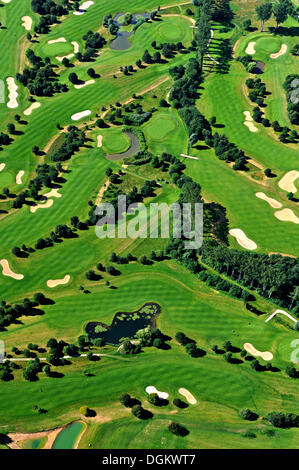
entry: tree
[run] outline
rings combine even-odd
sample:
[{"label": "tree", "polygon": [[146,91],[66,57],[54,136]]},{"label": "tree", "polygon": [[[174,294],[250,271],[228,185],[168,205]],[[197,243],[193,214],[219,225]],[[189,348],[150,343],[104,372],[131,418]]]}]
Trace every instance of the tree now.
[{"label": "tree", "polygon": [[270,168],[266,168],[264,171],[265,176],[267,177],[271,177],[272,173],[271,169]]},{"label": "tree", "polygon": [[13,123],[9,123],[8,125],[7,123],[7,130],[9,134],[14,134],[15,132],[15,125]]},{"label": "tree", "polygon": [[90,409],[85,405],[83,406],[81,406],[79,411],[81,412],[79,413],[86,417],[88,417],[92,415],[91,409]]},{"label": "tree", "polygon": [[146,63],[151,63],[152,61],[151,55],[149,53],[147,49],[146,49],[143,55],[142,60]]},{"label": "tree", "polygon": [[289,200],[293,200],[294,196],[294,193],[290,192],[287,193],[287,197]]},{"label": "tree", "polygon": [[261,5],[260,4],[257,8],[256,6],[256,12],[258,17],[261,22],[261,32],[262,32],[264,27],[264,23],[270,19],[272,12],[272,3],[265,3]]},{"label": "tree", "polygon": [[72,84],[77,84],[78,82],[78,77],[76,73],[74,72],[73,72],[69,74],[69,79]]},{"label": "tree", "polygon": [[186,428],[178,423],[173,422],[168,426],[168,430],[173,434],[179,436],[186,436],[189,432]]},{"label": "tree", "polygon": [[257,419],[258,417],[258,415],[249,409],[242,409],[239,411],[239,415],[242,419],[252,421]]},{"label": "tree", "polygon": [[281,2],[282,3],[275,4],[273,7],[273,14],[275,18],[277,27],[278,28],[280,23],[281,24],[284,23],[287,19],[288,18],[288,14],[286,6]]},{"label": "tree", "polygon": [[87,71],[87,73],[91,78],[95,78],[96,74],[94,69],[93,68],[89,68]]},{"label": "tree", "polygon": [[250,30],[251,26],[251,19],[248,19],[244,21],[242,25],[245,30],[248,31]]}]

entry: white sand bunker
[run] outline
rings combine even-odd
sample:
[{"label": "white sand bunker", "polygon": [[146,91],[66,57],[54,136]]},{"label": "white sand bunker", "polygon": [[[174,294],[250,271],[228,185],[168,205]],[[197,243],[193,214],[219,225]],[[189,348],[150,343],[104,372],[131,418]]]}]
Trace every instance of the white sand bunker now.
[{"label": "white sand bunker", "polygon": [[275,217],[281,221],[285,221],[292,222],[296,224],[299,224],[299,218],[294,214],[293,210],[286,208],[279,211],[278,211],[274,213]]},{"label": "white sand bunker", "polygon": [[62,62],[64,58],[69,59],[73,58],[75,56],[73,55],[75,54],[71,53],[65,56],[56,56],[56,59],[60,62]]},{"label": "white sand bunker", "polygon": [[61,43],[65,43],[68,41],[63,37],[61,37],[53,40],[49,40],[48,43],[49,44]]},{"label": "white sand bunker", "polygon": [[288,192],[296,193],[297,189],[294,183],[295,181],[299,176],[299,171],[295,170],[291,170],[282,177],[278,184],[280,188]]},{"label": "white sand bunker", "polygon": [[8,77],[6,80],[9,92],[8,99],[9,97],[9,102],[7,103],[7,107],[13,109],[18,107],[18,103],[17,100],[18,94],[17,92],[18,86],[17,86],[13,77]]},{"label": "white sand bunker", "polygon": [[16,176],[16,184],[20,185],[21,183],[22,185],[22,178],[24,174],[24,171],[22,170],[20,170]]},{"label": "white sand bunker", "polygon": [[37,102],[32,103],[24,112],[24,115],[28,116],[31,115],[32,111],[40,107],[41,105],[41,103]]},{"label": "white sand bunker", "polygon": [[88,0],[90,1],[86,1],[79,7],[79,11],[75,11],[74,14],[74,15],[79,16],[79,15],[83,15],[88,8],[94,4],[94,1]]},{"label": "white sand bunker", "polygon": [[47,198],[55,197],[57,198],[61,198],[62,196],[59,192],[59,188],[55,188],[53,189],[49,192],[44,194],[43,196]]},{"label": "white sand bunker", "polygon": [[16,280],[22,280],[24,277],[24,275],[15,273],[10,269],[8,261],[6,259],[2,259],[1,261],[0,259],[0,264],[2,267],[2,274],[5,276],[10,277]]},{"label": "white sand bunker", "polygon": [[250,55],[254,55],[256,53],[255,46],[256,42],[254,41],[250,41],[252,42],[249,42],[245,51],[246,54]]},{"label": "white sand bunker", "polygon": [[97,146],[98,148],[102,147],[103,136],[102,135],[98,135],[97,138]]},{"label": "white sand bunker", "polygon": [[6,165],[5,163],[1,163],[0,166],[0,172],[3,171]]},{"label": "white sand bunker", "polygon": [[169,394],[165,392],[158,391],[155,386],[147,386],[145,390],[148,394],[151,394],[156,393],[159,397],[159,398],[163,399],[167,399],[169,396]]},{"label": "white sand bunker", "polygon": [[48,280],[47,282],[47,286],[50,288],[53,288],[59,285],[63,285],[67,284],[70,280],[70,275],[66,275],[63,279],[52,280]]},{"label": "white sand bunker", "polygon": [[30,31],[32,27],[32,23],[33,21],[31,17],[29,16],[23,16],[22,19],[22,26],[26,29],[24,30]]},{"label": "white sand bunker", "polygon": [[263,352],[258,351],[251,343],[244,343],[243,348],[250,354],[257,357],[261,357],[263,360],[268,361],[273,359],[273,355],[272,353],[267,351]]},{"label": "white sand bunker", "polygon": [[79,51],[79,45],[76,41],[72,41],[71,44],[73,45],[74,49],[74,53],[78,53]]},{"label": "white sand bunker", "polygon": [[30,209],[31,213],[35,213],[38,209],[43,209],[48,208],[52,206],[54,201],[51,199],[49,199],[46,203],[42,204],[39,204],[35,206],[31,206]]},{"label": "white sand bunker", "polygon": [[193,395],[186,389],[184,388],[180,388],[179,387],[178,392],[185,397],[188,402],[188,403],[193,405],[197,403],[197,401]]},{"label": "white sand bunker", "polygon": [[254,250],[257,248],[257,244],[252,240],[248,238],[242,230],[237,228],[238,229],[232,229],[229,231],[230,235],[231,235],[236,238],[237,242],[244,248],[250,250]]},{"label": "white sand bunker", "polygon": [[261,192],[257,192],[256,195],[256,197],[265,201],[273,208],[277,208],[277,209],[282,207],[282,204],[278,201],[272,198],[267,196],[265,193]]},{"label": "white sand bunker", "polygon": [[279,52],[270,54],[270,58],[275,59],[276,59],[282,55],[286,53],[287,49],[287,45],[286,44],[282,44],[281,48]]},{"label": "white sand bunker", "polygon": [[76,121],[82,118],[90,115],[91,113],[91,111],[89,110],[85,110],[85,111],[77,113],[72,115],[71,118],[72,120]]},{"label": "white sand bunker", "polygon": [[92,80],[89,80],[83,83],[84,84],[74,85],[74,88],[79,89],[83,88],[84,87],[95,83],[95,80],[91,79]]},{"label": "white sand bunker", "polygon": [[246,116],[245,117],[244,125],[248,127],[248,129],[252,132],[257,132],[258,130],[258,129],[253,123],[253,119],[249,111],[245,111],[242,113]]}]

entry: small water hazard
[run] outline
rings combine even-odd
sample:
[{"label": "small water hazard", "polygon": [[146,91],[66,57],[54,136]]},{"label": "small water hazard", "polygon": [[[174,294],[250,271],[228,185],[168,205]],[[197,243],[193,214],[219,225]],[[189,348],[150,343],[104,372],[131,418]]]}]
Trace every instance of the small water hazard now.
[{"label": "small water hazard", "polygon": [[151,16],[147,13],[132,14],[132,19],[130,25],[132,27],[132,31],[122,30],[121,29],[124,25],[124,19],[125,13],[117,13],[113,19],[117,24],[120,28],[117,34],[115,39],[110,42],[109,46],[112,50],[121,51],[127,50],[132,46],[128,38],[134,34],[134,27],[141,18],[148,18]]},{"label": "small water hazard", "polygon": [[156,318],[161,312],[161,308],[159,304],[152,302],[147,302],[140,309],[134,312],[117,312],[114,317],[111,325],[107,325],[101,322],[89,322],[86,326],[85,331],[91,339],[95,339],[102,338],[107,344],[118,345],[123,338],[133,338],[138,331],[149,326],[154,327],[156,326]]},{"label": "small water hazard", "polygon": [[133,133],[131,132],[124,131],[124,134],[128,136],[131,142],[129,149],[126,151],[121,153],[111,154],[105,154],[105,158],[106,158],[111,161],[116,161],[133,156],[134,155],[139,151],[140,151],[140,146],[138,137]]}]

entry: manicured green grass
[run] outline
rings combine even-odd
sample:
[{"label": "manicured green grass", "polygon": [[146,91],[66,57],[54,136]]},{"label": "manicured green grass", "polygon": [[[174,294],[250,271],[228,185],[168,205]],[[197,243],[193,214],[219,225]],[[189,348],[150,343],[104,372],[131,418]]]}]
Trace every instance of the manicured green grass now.
[{"label": "manicured green grass", "polygon": [[60,43],[48,44],[47,44],[43,46],[42,51],[43,55],[51,57],[63,55],[66,55],[73,51],[73,47],[70,43],[66,42],[58,42]]},{"label": "manicured green grass", "polygon": [[182,153],[186,152],[188,148],[188,136],[184,124],[176,110],[170,108],[168,109],[160,108],[160,111],[154,115],[148,123],[144,124],[143,129],[151,150],[153,154],[158,154],[164,152],[172,153],[173,155],[178,156]]},{"label": "manicured green grass", "polygon": [[114,153],[121,153],[127,151],[130,146],[130,139],[127,135],[122,132],[122,128],[112,128],[108,130],[103,130],[102,134],[103,136],[103,149],[105,153],[113,154]]},{"label": "manicured green grass", "polygon": [[[265,323],[266,314],[258,317],[246,310],[243,302],[209,288],[175,262],[169,260],[148,266],[135,262],[119,266],[121,276],[111,276],[105,273],[100,281],[91,282],[86,279],[85,272],[96,267],[98,261],[108,265],[111,252],[141,256],[164,248],[166,240],[97,239],[93,227],[77,233],[78,237],[34,253],[27,259],[18,259],[10,253],[12,246],[33,245],[38,238],[48,236],[57,224],[67,223],[74,214],[86,221],[89,209],[88,201],[94,200],[107,178],[104,171],[109,167],[119,170],[123,162],[108,162],[103,153],[124,152],[130,143],[119,127],[87,131],[91,139],[67,164],[66,182],[60,187],[61,199],[55,199],[52,207],[32,214],[29,207],[4,215],[0,226],[1,256],[8,259],[13,270],[25,274],[21,282],[0,275],[1,293],[12,304],[39,291],[54,301],[53,305],[42,306],[41,315],[20,319],[20,323],[9,326],[1,335],[9,354],[13,345],[24,349],[30,341],[44,347],[51,336],[75,343],[89,321],[99,321],[109,324],[117,311],[135,311],[147,301],[157,302],[163,308],[157,326],[171,338],[169,351],[146,347],[141,355],[124,357],[108,346],[99,351],[109,355],[94,363],[82,358],[73,359],[69,366],[52,368],[62,374],[61,378],[48,377],[41,373],[37,382],[25,382],[21,370],[14,371],[15,381],[1,384],[0,416],[3,431],[40,431],[81,419],[79,408],[85,404],[96,411],[97,417],[90,421],[79,447],[86,448],[90,442],[93,448],[241,448],[298,448],[298,429],[279,430],[273,438],[265,434],[271,428],[266,422],[246,423],[238,417],[238,410],[247,406],[263,416],[272,410],[298,413],[296,382],[286,376],[284,370],[292,351],[291,342],[297,334],[276,321]],[[208,118],[214,115],[228,137],[253,158],[274,170],[278,177],[266,181],[260,171],[250,168],[248,175],[233,171],[228,165],[217,159],[211,150],[196,148],[189,151],[200,160],[185,160],[187,174],[200,183],[205,200],[218,202],[227,208],[231,228],[239,227],[258,244],[258,251],[278,251],[294,254],[298,252],[296,225],[278,221],[269,205],[255,197],[255,192],[263,191],[296,211],[295,203],[287,201],[285,193],[277,187],[278,178],[297,164],[297,148],[282,145],[260,124],[258,134],[251,134],[244,125],[243,110],[253,110],[242,88],[248,75],[239,63],[232,62],[226,74],[213,73],[206,77],[197,106]],[[91,66],[101,75],[95,85],[77,90],[70,86],[69,92],[49,98],[38,98],[42,106],[26,118],[27,124],[17,125],[25,134],[15,136],[12,144],[1,152],[1,160],[8,164],[0,177],[0,187],[6,185],[16,192],[25,188],[39,159],[32,156],[31,147],[38,144],[42,150],[52,136],[57,134],[57,124],[69,126],[71,114],[88,109],[92,111],[91,119],[95,119],[102,108],[118,101],[122,102],[152,86],[157,88],[146,93],[142,102],[145,109],[158,106],[157,96],[167,98],[171,80],[161,85],[160,81],[168,76],[168,68],[185,63],[193,54],[178,54],[165,64],[151,64],[127,77],[119,73],[119,67],[136,63],[147,47],[152,55],[151,42],[181,41],[186,45],[190,44],[193,33],[188,19],[169,15],[160,21],[142,25],[130,40],[133,46],[126,51],[113,51],[106,46],[92,64],[74,62],[75,68],[65,69],[59,64],[60,81],[67,83],[70,71],[76,71],[80,79],[87,80],[87,69]],[[0,32],[4,39],[16,35],[13,41],[8,41],[0,67],[4,76],[14,76],[20,67],[20,51],[32,46],[36,54],[52,54],[47,40],[63,36],[69,42],[76,40],[83,51],[82,36],[89,30],[99,31],[103,15],[127,10],[127,3],[98,0],[83,16],[70,15],[52,28],[49,35],[41,35],[38,43],[29,44],[20,19],[25,13],[37,19],[26,1],[13,1],[3,8],[1,20],[9,28]],[[178,112],[171,108],[160,108],[142,128],[150,151],[156,156],[166,151],[176,156],[188,151],[188,134]],[[263,78],[273,96],[265,115],[287,120],[281,85],[286,75],[296,69],[296,60],[288,54],[272,63],[267,54],[277,51],[280,38],[271,43],[263,36],[257,36],[257,57],[268,62]],[[245,342],[251,342],[259,351],[272,351],[279,372],[254,372],[247,360],[238,365],[229,364],[210,349],[215,344],[221,345],[226,339],[241,349]],[[168,179],[159,169],[129,166],[120,184],[122,188],[141,187],[146,179]],[[138,421],[117,400],[124,391],[132,394],[154,413],[153,419],[145,422]],[[183,331],[208,352],[202,359],[192,359],[174,339],[176,331]],[[170,394],[170,404],[164,408],[153,408],[148,404],[145,389],[150,384]],[[27,91],[19,86],[18,110],[0,109],[3,128],[29,105]],[[185,387],[196,397],[198,404],[180,412],[171,404],[180,387]],[[176,202],[180,192],[174,185],[163,183],[155,197],[144,202]],[[186,438],[173,437],[166,429],[171,420],[179,422],[191,431]],[[134,12],[150,11],[158,6],[154,0],[135,0]],[[46,286],[47,279],[61,278],[70,273],[71,279],[68,285],[51,289]],[[258,297],[256,307],[268,314],[276,309],[272,303]],[[216,25],[214,43],[221,38],[228,39],[233,32]],[[24,184],[17,188],[14,176],[21,169],[25,170]],[[53,55],[65,53],[65,43],[56,43],[51,48]],[[243,438],[242,433],[249,429],[256,433],[256,439]],[[246,47],[251,34],[239,42],[240,52]],[[47,410],[47,414],[39,415],[34,409],[35,404]],[[103,148],[97,148],[96,136],[103,134]],[[176,14],[186,9],[185,5],[168,10]],[[88,116],[76,124],[86,124],[91,120]],[[289,47],[295,38],[284,37]],[[90,294],[81,293],[79,285],[89,290]],[[240,248],[234,239],[230,239],[232,246]],[[25,447],[31,448],[36,444],[24,442]],[[89,378],[83,374],[84,368],[90,373]],[[108,279],[112,288],[104,285]]]}]

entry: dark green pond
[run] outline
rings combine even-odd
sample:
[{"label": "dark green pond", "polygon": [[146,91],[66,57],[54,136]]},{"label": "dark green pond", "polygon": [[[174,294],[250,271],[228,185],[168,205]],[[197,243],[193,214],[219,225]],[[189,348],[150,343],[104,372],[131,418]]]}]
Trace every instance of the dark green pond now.
[{"label": "dark green pond", "polygon": [[150,302],[145,304],[138,310],[134,312],[119,312],[115,314],[111,325],[107,325],[101,322],[89,322],[86,326],[86,332],[91,339],[102,338],[107,344],[118,345],[123,338],[133,338],[139,329],[143,329],[149,326],[155,327],[156,321],[156,317],[161,313],[161,308],[159,304]]},{"label": "dark green pond", "polygon": [[78,438],[84,427],[84,424],[81,422],[75,422],[68,426],[60,432],[55,440],[53,445],[52,448],[55,449],[73,449]]}]

